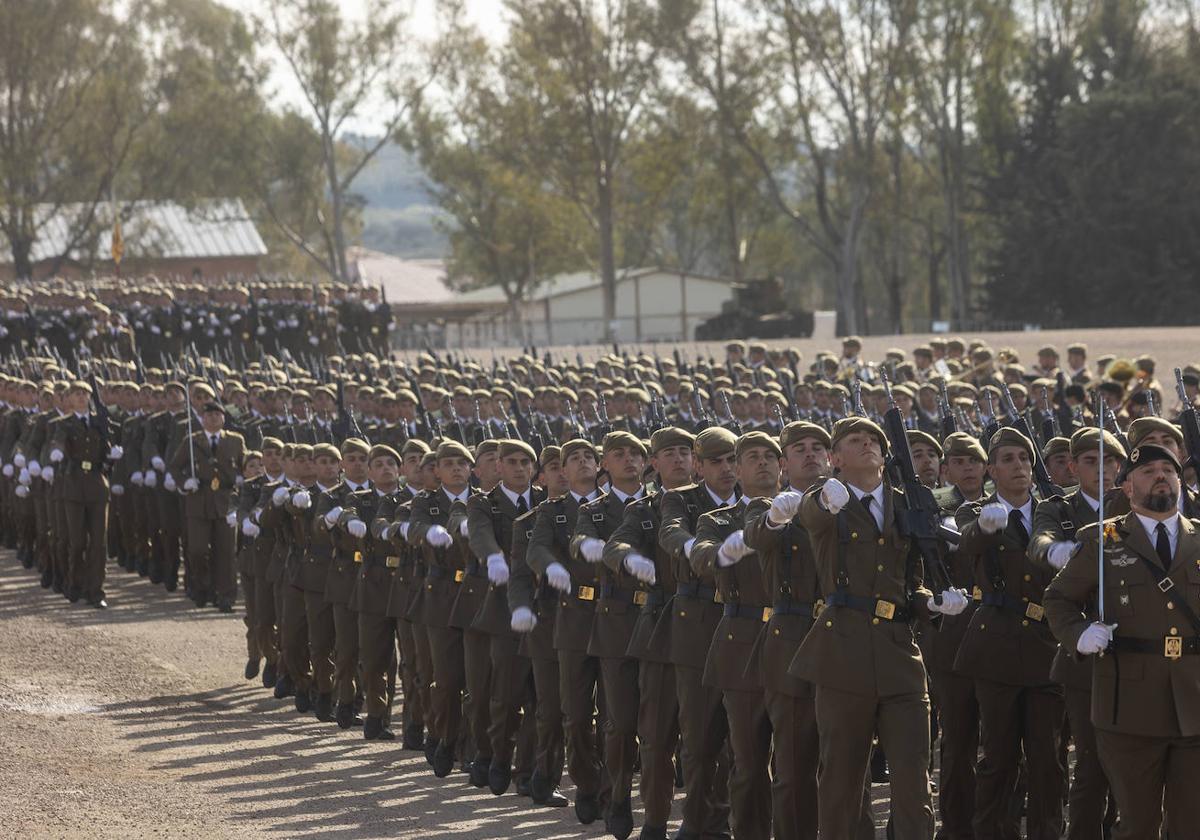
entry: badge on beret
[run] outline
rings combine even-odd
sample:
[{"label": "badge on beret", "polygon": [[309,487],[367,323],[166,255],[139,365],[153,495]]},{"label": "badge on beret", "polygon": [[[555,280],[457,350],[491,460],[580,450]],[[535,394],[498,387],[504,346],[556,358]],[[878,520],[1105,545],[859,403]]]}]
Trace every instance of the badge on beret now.
[{"label": "badge on beret", "polygon": [[1138,463],[1141,453],[1140,449],[1135,448],[1129,457],[1130,462],[1134,464]]}]

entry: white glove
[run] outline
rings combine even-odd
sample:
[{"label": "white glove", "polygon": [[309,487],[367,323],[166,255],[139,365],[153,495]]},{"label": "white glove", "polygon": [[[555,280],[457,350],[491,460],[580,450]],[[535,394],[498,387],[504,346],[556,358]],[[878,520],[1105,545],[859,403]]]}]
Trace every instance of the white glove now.
[{"label": "white glove", "polygon": [[31,483],[31,475],[27,468],[21,468],[18,478],[18,483],[27,486]]},{"label": "white glove", "polygon": [[684,545],[683,552],[686,558],[690,560],[691,559],[691,555],[696,539],[692,538],[687,541]]},{"label": "white glove", "polygon": [[1056,541],[1052,543],[1047,553],[1048,562],[1055,568],[1060,570],[1066,566],[1068,562],[1080,546],[1080,543],[1070,540],[1065,540],[1061,541]]},{"label": "white glove", "polygon": [[243,535],[252,538],[257,537],[260,533],[262,529],[248,518],[242,522],[242,526],[241,528]]},{"label": "white glove", "polygon": [[596,563],[601,561],[605,542],[597,538],[586,538],[580,544],[580,552],[588,563]]},{"label": "white glove", "polygon": [[16,453],[13,458],[14,464],[18,469],[23,469],[26,465],[26,459],[24,455],[20,453]]},{"label": "white glove", "polygon": [[50,453],[50,459],[51,463],[59,463],[64,459],[64,455],[61,449],[55,448]]},{"label": "white glove", "polygon": [[792,490],[779,493],[773,500],[767,514],[768,519],[771,524],[778,526],[784,525],[791,521],[798,511],[803,499],[803,493]]},{"label": "white glove", "polygon": [[537,626],[537,619],[533,612],[527,607],[522,606],[516,608],[513,612],[511,618],[510,625],[513,631],[520,633],[529,633]]},{"label": "white glove", "polygon": [[753,551],[744,543],[744,531],[740,529],[727,536],[718,552],[717,563],[721,568],[732,566],[741,560],[744,556]]},{"label": "white glove", "polygon": [[306,490],[301,490],[292,496],[292,502],[293,506],[300,510],[306,510],[311,507],[312,502],[310,494]]},{"label": "white glove", "polygon": [[625,567],[628,572],[640,581],[652,585],[656,582],[655,566],[652,561],[636,553],[631,553],[626,556],[624,560]]},{"label": "white glove", "polygon": [[366,535],[367,527],[365,523],[361,520],[356,518],[349,521],[346,526],[348,533],[352,536],[358,538],[362,538]]},{"label": "white glove", "polygon": [[426,541],[432,546],[436,548],[444,548],[450,546],[452,542],[452,538],[448,531],[442,526],[435,524],[429,528],[426,534]]},{"label": "white glove", "polygon": [[163,460],[160,456],[155,456],[151,458],[151,463],[154,469],[161,472],[165,470],[165,464]]},{"label": "white glove", "polygon": [[11,478],[14,472],[12,464],[5,464],[0,472],[2,472],[3,476],[7,478]]},{"label": "white glove", "polygon": [[145,473],[144,480],[144,486],[151,488],[157,487],[157,473],[152,470]]},{"label": "white glove", "polygon": [[17,496],[21,498],[27,498],[30,492],[29,486],[22,484],[17,487],[15,491]]},{"label": "white glove", "polygon": [[327,527],[331,528],[336,525],[337,522],[343,512],[341,505],[333,508],[324,515],[324,521]]},{"label": "white glove", "polygon": [[275,507],[279,507],[283,505],[289,493],[290,487],[286,486],[280,486],[272,493],[272,503]]},{"label": "white glove", "polygon": [[947,615],[958,615],[965,610],[969,602],[965,591],[957,589],[948,589],[941,593],[942,604],[938,605],[933,597],[928,599],[928,607],[930,611]]},{"label": "white glove", "polygon": [[31,476],[35,477],[39,477],[41,473],[41,465],[35,460],[31,460],[28,465],[28,469]]},{"label": "white glove", "polygon": [[559,562],[553,562],[546,568],[546,577],[548,584],[553,588],[564,593],[568,593],[572,590],[572,585],[570,573]]},{"label": "white glove", "polygon": [[820,499],[824,507],[829,513],[836,514],[849,502],[850,496],[848,488],[836,478],[828,478],[822,487]]},{"label": "white glove", "polygon": [[469,536],[469,522],[467,519],[463,519],[459,527],[459,532],[461,537],[465,538]]},{"label": "white glove", "polygon": [[112,484],[110,488],[113,496],[123,496],[125,489],[122,484]]},{"label": "white glove", "polygon": [[396,526],[403,540],[407,541],[411,523],[408,521],[400,523]]},{"label": "white glove", "polygon": [[497,586],[506,585],[509,579],[509,569],[502,554],[496,553],[488,556],[486,561],[488,578],[491,583]]},{"label": "white glove", "polygon": [[144,482],[144,474],[140,471],[136,471],[131,474],[130,480],[133,485],[137,486],[143,486]]},{"label": "white glove", "polygon": [[1117,624],[1108,625],[1098,622],[1094,622],[1078,637],[1076,648],[1079,653],[1085,655],[1091,655],[1100,653],[1108,648],[1112,641]]},{"label": "white glove", "polygon": [[238,516],[236,511],[230,511],[227,515],[226,522],[229,527],[235,527],[237,524],[237,520]]},{"label": "white glove", "polygon": [[52,466],[48,466],[41,469],[41,478],[48,483],[53,483],[54,477],[54,469]]},{"label": "white glove", "polygon": [[120,460],[123,456],[123,448],[119,445],[113,445],[110,449],[108,458],[111,460]]},{"label": "white glove", "polygon": [[982,507],[978,519],[981,530],[987,534],[994,534],[1006,527],[1008,520],[1008,512],[1004,505],[998,502],[994,502]]},{"label": "white glove", "polygon": [[173,492],[178,488],[172,474],[167,473],[164,478],[163,485],[166,490],[170,492]]},{"label": "white glove", "polygon": [[192,493],[199,489],[199,482],[195,477],[191,477],[184,482],[183,489],[185,493]]}]

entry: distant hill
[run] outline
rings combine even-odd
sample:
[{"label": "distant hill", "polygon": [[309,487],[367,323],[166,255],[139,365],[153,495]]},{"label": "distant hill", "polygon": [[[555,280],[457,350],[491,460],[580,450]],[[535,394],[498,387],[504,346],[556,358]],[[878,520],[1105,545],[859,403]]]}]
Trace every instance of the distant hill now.
[{"label": "distant hill", "polygon": [[362,244],[368,248],[408,258],[440,258],[447,254],[446,238],[434,228],[434,220],[440,212],[431,202],[424,188],[424,175],[418,162],[401,147],[391,144],[384,147],[375,158],[353,182],[352,191],[365,199]]}]

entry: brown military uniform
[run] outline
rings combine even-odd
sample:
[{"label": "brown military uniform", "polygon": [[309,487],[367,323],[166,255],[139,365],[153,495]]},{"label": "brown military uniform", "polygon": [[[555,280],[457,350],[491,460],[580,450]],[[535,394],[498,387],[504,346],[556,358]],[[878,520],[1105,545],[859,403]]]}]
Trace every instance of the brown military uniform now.
[{"label": "brown military uniform", "polygon": [[101,431],[99,417],[95,414],[82,417],[68,414],[56,424],[54,437],[49,446],[64,453],[61,463],[55,465],[55,483],[60,485],[63,509],[66,515],[68,550],[68,589],[94,603],[103,597],[107,543],[107,517],[109,497],[109,483],[102,470],[109,453],[107,436],[111,429]]},{"label": "brown military uniform", "polygon": [[[1136,514],[1106,520],[1104,537],[1105,621],[1118,624],[1110,653],[1093,659],[1092,716],[1099,755],[1117,801],[1120,820],[1114,839],[1158,837],[1165,803],[1172,837],[1188,835],[1200,821],[1200,799],[1195,796],[1194,781],[1200,777],[1200,657],[1199,628],[1190,616],[1200,612],[1200,535],[1194,522],[1180,516],[1174,554],[1169,570],[1162,569],[1154,544]],[[1048,587],[1044,602],[1049,623],[1064,648],[1074,652],[1080,636],[1093,621],[1085,611],[1098,595],[1099,528],[1090,525],[1076,534],[1082,546]]]}]

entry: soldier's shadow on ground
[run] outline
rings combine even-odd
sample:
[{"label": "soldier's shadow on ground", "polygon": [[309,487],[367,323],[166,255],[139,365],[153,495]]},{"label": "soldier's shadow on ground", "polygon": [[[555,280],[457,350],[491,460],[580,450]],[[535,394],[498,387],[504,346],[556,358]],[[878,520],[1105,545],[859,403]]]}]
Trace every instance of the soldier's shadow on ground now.
[{"label": "soldier's shadow on ground", "polygon": [[[194,694],[164,696],[102,707],[101,713],[115,722],[137,752],[154,754],[154,766],[222,796],[230,803],[229,819],[252,824],[263,822],[262,831],[291,836],[315,833],[334,838],[408,837],[505,838],[549,840],[603,836],[603,822],[579,826],[572,808],[538,809],[512,790],[500,797],[468,786],[466,774],[456,771],[444,781],[433,776],[421,753],[402,750],[398,743],[365,743],[358,728],[346,731],[295,713],[291,700],[279,701],[256,681]],[[564,781],[564,794],[573,795]]]}]

